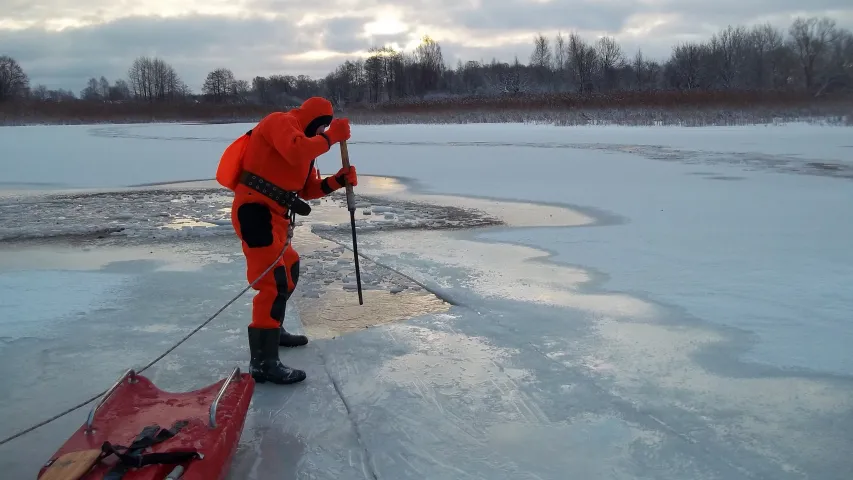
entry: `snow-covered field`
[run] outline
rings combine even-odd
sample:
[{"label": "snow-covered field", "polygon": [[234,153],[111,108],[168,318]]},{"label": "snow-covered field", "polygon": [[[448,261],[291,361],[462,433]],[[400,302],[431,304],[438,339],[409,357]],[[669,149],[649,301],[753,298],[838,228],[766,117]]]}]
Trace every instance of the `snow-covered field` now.
[{"label": "snow-covered field", "polygon": [[[503,125],[354,126],[349,155],[366,181],[359,190],[359,251],[365,254],[366,306],[359,306],[352,287],[351,254],[333,243],[349,244],[349,228],[339,195],[317,205],[300,230],[305,276],[287,321],[316,338],[308,347],[282,353],[284,362],[308,370],[309,380],[297,387],[259,386],[231,477],[236,478],[846,479],[853,470],[853,354],[853,248],[853,134],[849,128],[800,125],[695,128],[566,127]],[[0,128],[0,375],[0,439],[103,390],[126,368],[145,364],[206,318],[246,284],[239,249],[230,230],[227,193],[206,182],[124,189],[124,186],[211,178],[222,147],[251,125],[114,125]],[[217,380],[236,364],[247,365],[246,329],[249,295],[146,373],[166,389],[190,389]],[[29,478],[86,415],[85,408],[0,447],[0,468],[15,478]],[[320,158],[321,172],[331,174],[340,167],[336,149]],[[430,304],[422,285],[455,305]],[[360,310],[379,326],[358,328]]]}]

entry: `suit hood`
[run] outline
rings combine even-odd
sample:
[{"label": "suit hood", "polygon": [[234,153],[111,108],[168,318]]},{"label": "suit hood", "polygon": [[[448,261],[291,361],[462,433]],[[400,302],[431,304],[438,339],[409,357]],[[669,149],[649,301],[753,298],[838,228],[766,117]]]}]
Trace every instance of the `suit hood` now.
[{"label": "suit hood", "polygon": [[309,137],[313,136],[318,126],[323,125],[329,126],[333,118],[333,106],[327,99],[320,97],[311,97],[303,102],[300,106],[290,111],[290,113],[295,116],[303,132]]}]

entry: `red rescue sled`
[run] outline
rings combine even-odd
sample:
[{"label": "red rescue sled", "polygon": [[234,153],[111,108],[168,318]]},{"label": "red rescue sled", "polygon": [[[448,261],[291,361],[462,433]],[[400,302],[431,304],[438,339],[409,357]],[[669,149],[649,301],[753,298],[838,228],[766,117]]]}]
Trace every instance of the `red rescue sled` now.
[{"label": "red rescue sled", "polygon": [[86,422],[66,441],[40,470],[37,478],[41,480],[91,480],[108,478],[110,473],[123,480],[162,480],[166,479],[195,480],[221,480],[226,477],[239,440],[255,385],[254,378],[235,367],[228,378],[192,392],[173,393],[160,390],[147,378],[129,370],[118,380],[91,411]]}]

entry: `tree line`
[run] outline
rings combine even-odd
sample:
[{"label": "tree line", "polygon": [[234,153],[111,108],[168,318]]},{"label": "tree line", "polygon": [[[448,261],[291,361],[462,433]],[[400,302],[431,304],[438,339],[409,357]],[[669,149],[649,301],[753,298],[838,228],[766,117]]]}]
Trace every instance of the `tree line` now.
[{"label": "tree line", "polygon": [[91,78],[79,94],[65,90],[49,90],[41,84],[31,88],[25,70],[10,56],[0,56],[0,101],[19,99],[59,102],[77,100],[104,102],[201,102],[219,104],[250,104],[274,107],[291,106],[312,95],[326,96],[339,107],[418,101],[455,96],[488,96],[561,93],[581,94],[648,91],[801,91],[817,96],[828,93],[853,91],[853,34],[828,17],[796,18],[785,31],[766,23],[750,27],[729,25],[704,42],[683,42],[673,46],[669,58],[659,61],[648,57],[641,49],[626,53],[613,37],[605,36],[591,42],[575,32],[550,38],[536,34],[528,62],[514,61],[458,61],[455,66],[446,65],[440,44],[426,35],[413,52],[401,52],[388,47],[373,47],[365,59],[347,60],[323,78],[287,75],[256,76],[250,80],[237,79],[228,67],[217,68],[208,74],[199,93],[193,92],[180,77],[174,67],[162,59],[142,56],[133,61],[124,79]]}]

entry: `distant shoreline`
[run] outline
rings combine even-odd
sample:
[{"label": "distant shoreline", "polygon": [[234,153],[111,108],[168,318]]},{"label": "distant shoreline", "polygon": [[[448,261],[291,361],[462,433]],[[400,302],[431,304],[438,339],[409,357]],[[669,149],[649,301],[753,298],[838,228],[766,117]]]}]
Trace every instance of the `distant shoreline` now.
[{"label": "distant shoreline", "polygon": [[[692,109],[662,111],[648,110],[628,111],[614,108],[592,112],[584,111],[549,111],[533,112],[521,111],[487,112],[470,111],[453,114],[407,114],[399,113],[368,115],[342,115],[350,119],[352,125],[448,125],[510,123],[562,126],[687,127],[712,127],[765,125],[801,122],[841,127],[853,127],[853,113],[846,114],[838,111],[826,110],[794,109],[782,111],[716,110],[699,111]],[[145,118],[118,118],[95,120],[36,120],[19,123],[0,123],[0,128],[47,126],[84,126],[145,124],[206,125],[256,124],[262,117],[246,117],[242,118],[201,120],[195,119],[177,119],[161,120]]]},{"label": "distant shoreline", "polygon": [[[339,108],[336,115],[349,117],[353,124],[372,125],[401,124],[531,123],[548,123],[558,125],[635,125],[724,126],[801,121],[817,121],[837,125],[853,126],[853,96],[841,95],[814,97],[795,92],[628,91],[585,95],[567,94],[535,94],[471,97],[445,97],[382,103],[370,105],[355,104]],[[75,100],[62,102],[30,101],[0,103],[0,126],[130,124],[147,123],[218,124],[255,123],[271,112],[292,108],[283,105],[235,104],[219,104],[184,102],[147,103],[143,102],[104,102]]]}]

